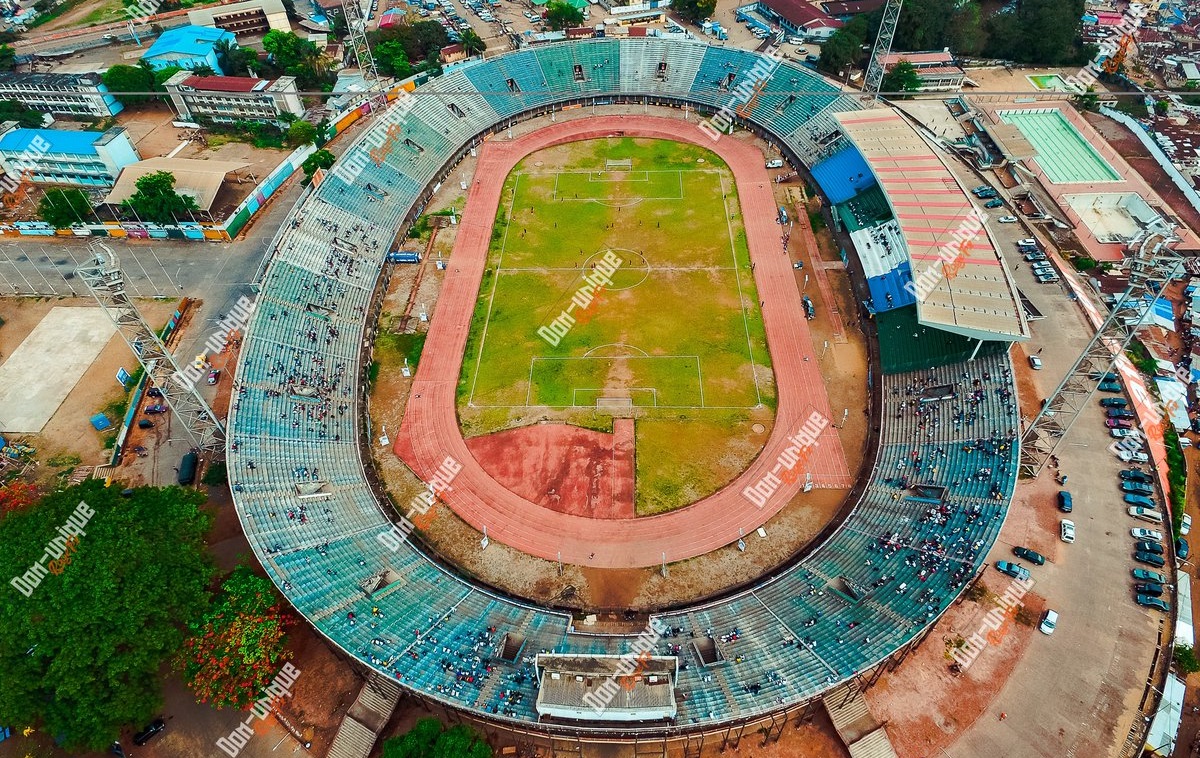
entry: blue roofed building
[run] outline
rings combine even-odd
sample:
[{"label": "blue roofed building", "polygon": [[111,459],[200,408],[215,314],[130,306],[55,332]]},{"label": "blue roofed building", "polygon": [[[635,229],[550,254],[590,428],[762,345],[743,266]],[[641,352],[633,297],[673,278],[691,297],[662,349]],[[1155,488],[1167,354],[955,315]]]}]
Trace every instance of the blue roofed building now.
[{"label": "blue roofed building", "polygon": [[236,37],[232,32],[211,27],[193,26],[186,26],[166,31],[158,38],[142,57],[155,71],[174,65],[185,69],[194,69],[205,64],[219,75],[225,75],[219,64],[215,46],[223,40],[227,40],[232,43],[236,42]]},{"label": "blue roofed building", "polygon": [[122,127],[115,127],[103,132],[19,128],[15,121],[0,123],[0,166],[6,175],[18,179],[24,174],[34,184],[105,188],[112,187],[121,170],[126,166],[139,161],[140,157],[126,130]]}]

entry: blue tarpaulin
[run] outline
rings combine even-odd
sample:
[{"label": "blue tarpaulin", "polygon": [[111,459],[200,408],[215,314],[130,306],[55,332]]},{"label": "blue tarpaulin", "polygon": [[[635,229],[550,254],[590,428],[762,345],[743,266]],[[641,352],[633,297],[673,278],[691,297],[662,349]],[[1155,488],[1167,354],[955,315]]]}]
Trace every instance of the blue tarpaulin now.
[{"label": "blue tarpaulin", "polygon": [[99,413],[90,418],[90,422],[97,431],[102,431],[111,427],[112,425],[111,421],[102,413]]}]

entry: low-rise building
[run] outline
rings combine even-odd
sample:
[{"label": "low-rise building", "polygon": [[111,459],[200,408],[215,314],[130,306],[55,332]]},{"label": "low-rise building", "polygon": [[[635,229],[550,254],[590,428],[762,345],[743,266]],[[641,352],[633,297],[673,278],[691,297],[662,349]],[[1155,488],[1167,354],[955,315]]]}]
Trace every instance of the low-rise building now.
[{"label": "low-rise building", "polygon": [[891,53],[883,59],[885,70],[889,71],[900,61],[906,61],[913,66],[921,80],[920,91],[961,91],[965,78],[965,72],[955,64],[953,55],[947,50],[941,51]]},{"label": "low-rise building", "polygon": [[215,48],[220,41],[236,42],[236,36],[231,32],[206,26],[185,26],[164,31],[142,57],[154,71],[173,66],[187,69],[193,69],[206,65],[219,74],[223,74]]},{"label": "low-rise building", "polygon": [[243,2],[237,2],[188,11],[188,19],[191,24],[197,26],[211,27],[231,32],[236,35],[260,35],[272,30],[290,32],[291,28],[282,0],[247,0]]},{"label": "low-rise building", "polygon": [[230,124],[240,121],[267,123],[282,127],[285,123],[284,113],[300,117],[305,111],[299,97],[295,77],[282,77],[273,81],[251,77],[197,76],[188,71],[179,71],[163,84],[173,107],[182,120],[223,124]]},{"label": "low-rise building", "polygon": [[827,39],[845,24],[804,0],[761,0],[749,6],[740,6],[738,11],[752,7],[791,34],[807,39],[820,40]]},{"label": "low-rise building", "polygon": [[107,117],[119,113],[124,107],[108,90],[99,74],[27,73],[9,73],[0,74],[0,100],[14,100],[29,108],[54,115],[73,116]]},{"label": "low-rise building", "polygon": [[0,123],[0,167],[8,175],[18,178],[24,175],[34,184],[75,186],[84,188],[112,186],[123,168],[140,160],[140,156],[124,127],[114,127],[103,132],[87,131],[74,131],[20,128],[15,121]]}]

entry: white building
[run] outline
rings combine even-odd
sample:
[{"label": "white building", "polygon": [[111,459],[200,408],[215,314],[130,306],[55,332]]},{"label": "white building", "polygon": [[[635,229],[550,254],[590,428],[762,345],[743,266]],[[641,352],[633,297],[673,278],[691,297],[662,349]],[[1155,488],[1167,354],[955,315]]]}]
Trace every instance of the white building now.
[{"label": "white building", "polygon": [[285,125],[283,114],[291,114],[299,118],[305,112],[298,94],[294,77],[282,77],[273,81],[253,77],[197,76],[188,71],[179,71],[164,83],[173,107],[182,120],[203,123],[230,124],[240,121],[268,123],[281,127]]},{"label": "white building", "polygon": [[29,108],[50,114],[66,116],[108,117],[123,111],[123,106],[108,90],[99,74],[25,73],[0,73],[0,100],[14,100]]}]

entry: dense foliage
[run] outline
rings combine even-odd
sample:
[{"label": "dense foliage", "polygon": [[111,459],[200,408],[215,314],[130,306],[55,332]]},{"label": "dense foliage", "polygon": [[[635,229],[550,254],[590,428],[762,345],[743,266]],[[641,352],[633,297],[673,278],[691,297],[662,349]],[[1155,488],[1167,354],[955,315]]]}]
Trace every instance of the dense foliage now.
[{"label": "dense foliage", "polygon": [[73,224],[84,223],[90,220],[95,220],[92,203],[82,190],[74,188],[54,188],[47,191],[38,202],[38,214],[41,219],[56,229],[67,228]]},{"label": "dense foliage", "polygon": [[[196,491],[177,488],[137,488],[124,498],[120,489],[93,480],[49,495],[25,511],[11,513],[0,521],[0,576],[5,578],[0,604],[0,712],[12,726],[34,726],[54,736],[74,752],[105,749],[127,725],[144,725],[162,706],[160,679],[163,664],[183,645],[185,625],[200,616],[207,604],[212,568],[205,553],[204,538],[211,521],[200,509],[204,497]],[[48,573],[27,597],[6,580],[23,575],[40,562],[82,500],[94,511],[72,549],[60,555],[58,573]]]},{"label": "dense foliage", "polygon": [[408,733],[386,740],[383,745],[383,758],[491,758],[492,752],[486,741],[467,725],[461,724],[446,730],[438,719],[430,717],[419,719]]},{"label": "dense foliage", "polygon": [[175,191],[175,176],[167,171],[157,171],[140,177],[135,182],[136,192],[122,203],[122,207],[134,213],[136,218],[161,224],[172,224],[179,220],[190,220],[195,212],[199,210],[194,198],[189,195],[181,195]]}]

